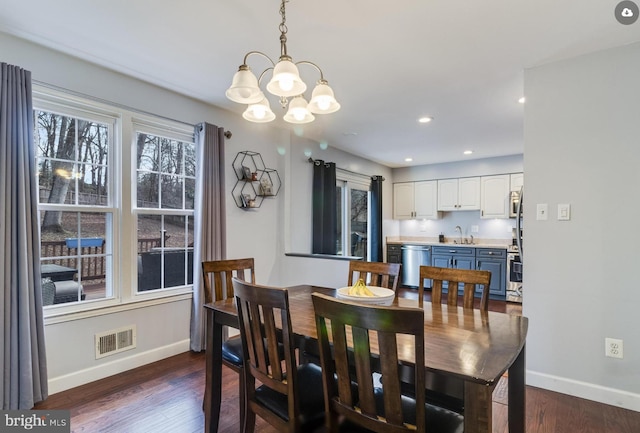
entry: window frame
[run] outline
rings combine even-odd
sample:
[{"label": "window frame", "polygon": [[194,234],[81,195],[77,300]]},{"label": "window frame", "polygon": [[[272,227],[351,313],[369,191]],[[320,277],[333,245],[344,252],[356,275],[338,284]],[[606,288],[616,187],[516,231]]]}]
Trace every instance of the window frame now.
[{"label": "window frame", "polygon": [[[189,130],[176,124],[168,125],[159,123],[153,119],[146,117],[136,117],[132,119],[131,150],[132,156],[130,161],[137,161],[137,137],[139,133],[143,133],[176,141],[183,142],[192,143],[195,149],[196,144],[193,129]],[[185,190],[183,189],[183,209],[161,208],[163,207],[153,208],[138,207],[137,202],[138,170],[137,164],[132,163],[131,172],[132,172],[131,193],[131,211],[135,218],[136,227],[140,215],[177,216],[189,217],[193,222],[195,218],[195,201],[193,209],[184,208],[186,198],[184,195]],[[193,284],[189,284],[167,288],[165,287],[141,291],[139,290],[137,277],[132,289],[134,296],[154,296],[154,294],[188,290],[192,292],[193,288]],[[192,178],[196,179],[196,174],[188,177],[185,172],[182,176],[183,179]],[[161,268],[164,276],[164,260]],[[161,275],[161,285],[164,285],[164,279]],[[136,246],[138,237],[136,233]]]},{"label": "window frame", "polygon": [[[115,313],[154,305],[192,299],[193,285],[142,292],[137,292],[137,267],[130,263],[137,263],[137,237],[127,236],[136,228],[135,191],[137,184],[137,167],[131,165],[135,158],[135,125],[143,124],[163,136],[170,134],[195,144],[194,125],[168,119],[161,116],[142,112],[113,103],[59,89],[45,84],[34,84],[32,89],[33,111],[45,111],[103,123],[110,124],[111,144],[108,156],[108,188],[110,199],[109,206],[85,206],[62,204],[45,204],[49,209],[75,212],[84,211],[111,213],[112,294],[107,298],[54,305],[44,308],[45,325]],[[43,208],[38,202],[38,213]]]},{"label": "window frame", "polygon": [[[352,257],[350,253],[352,247],[351,242],[351,189],[367,191],[367,238],[371,238],[371,211],[370,207],[371,197],[371,185],[369,176],[359,174],[351,172],[338,168],[336,171],[336,187],[342,189],[341,199],[342,214],[337,218],[338,222],[342,229],[341,236],[342,253],[336,255],[340,257]],[[370,243],[367,241],[367,257],[370,257],[371,253]]]}]

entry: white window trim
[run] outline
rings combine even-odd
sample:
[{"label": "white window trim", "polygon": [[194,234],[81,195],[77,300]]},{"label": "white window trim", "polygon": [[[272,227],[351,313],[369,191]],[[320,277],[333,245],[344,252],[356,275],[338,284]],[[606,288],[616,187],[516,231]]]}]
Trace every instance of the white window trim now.
[{"label": "white window trim", "polygon": [[[121,253],[113,257],[113,296],[109,298],[91,300],[68,304],[55,304],[44,309],[44,319],[45,325],[76,320],[188,299],[192,299],[193,286],[186,286],[141,292],[137,292],[137,266],[123,265],[124,260],[135,263],[134,259],[137,255],[137,245],[133,242],[121,242],[127,239],[124,234],[135,228],[136,213],[133,199],[136,182],[136,167],[130,167],[133,159],[122,157],[126,152],[124,142],[133,143],[135,140],[136,128],[183,141],[194,141],[193,130],[194,126],[141,112],[113,103],[100,101],[95,98],[64,91],[42,84],[34,83],[32,89],[33,109],[46,111],[80,118],[107,123],[113,126],[113,147],[109,153],[109,163],[112,169],[109,184],[111,199],[110,206],[100,209],[114,214],[112,249]],[[123,183],[116,189],[115,179],[129,178],[130,189]],[[64,210],[75,211],[83,210],[78,207]],[[131,145],[131,151],[135,156],[135,148]],[[65,205],[46,205],[55,207]]]}]

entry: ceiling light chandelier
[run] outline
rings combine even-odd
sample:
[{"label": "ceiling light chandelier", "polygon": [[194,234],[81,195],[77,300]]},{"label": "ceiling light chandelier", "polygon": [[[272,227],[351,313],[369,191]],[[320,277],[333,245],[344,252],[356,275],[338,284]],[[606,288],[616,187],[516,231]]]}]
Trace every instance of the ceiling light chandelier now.
[{"label": "ceiling light chandelier", "polygon": [[[316,64],[309,61],[301,61],[294,63],[287,52],[287,32],[285,8],[285,3],[289,0],[282,0],[280,8],[281,22],[279,27],[280,33],[281,54],[277,64],[267,55],[259,51],[250,51],[244,57],[243,63],[233,77],[232,83],[225,93],[229,100],[248,105],[242,116],[247,120],[260,123],[269,122],[275,119],[275,115],[271,109],[269,102],[259,85],[267,72],[272,70],[272,78],[266,86],[268,92],[279,97],[280,103],[283,109],[289,108],[282,119],[290,123],[301,124],[312,122],[315,118],[313,114],[328,114],[339,110],[340,104],[336,101],[333,91],[324,78],[322,70]],[[300,77],[297,65],[312,65],[319,71],[320,77],[312,93],[311,100],[307,102],[303,94],[307,90],[307,86]],[[272,66],[264,70],[257,79],[247,64],[248,57],[254,54],[258,54],[268,59]]]}]

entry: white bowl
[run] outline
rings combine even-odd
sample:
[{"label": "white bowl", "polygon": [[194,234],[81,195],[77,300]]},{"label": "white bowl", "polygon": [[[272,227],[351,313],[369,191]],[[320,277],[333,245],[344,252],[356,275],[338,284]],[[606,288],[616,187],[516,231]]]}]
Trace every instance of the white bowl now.
[{"label": "white bowl", "polygon": [[391,305],[395,297],[395,291],[386,288],[374,286],[368,286],[366,287],[377,296],[359,296],[349,295],[348,293],[351,287],[342,287],[337,290],[337,298],[366,304],[377,305]]}]

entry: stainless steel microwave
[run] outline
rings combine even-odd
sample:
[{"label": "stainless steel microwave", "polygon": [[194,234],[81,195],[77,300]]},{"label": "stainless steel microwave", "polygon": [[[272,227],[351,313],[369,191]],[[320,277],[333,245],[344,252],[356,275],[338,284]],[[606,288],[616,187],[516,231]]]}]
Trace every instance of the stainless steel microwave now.
[{"label": "stainless steel microwave", "polygon": [[518,217],[518,208],[520,200],[520,192],[518,191],[511,191],[510,196],[510,214],[509,216],[513,218]]}]

